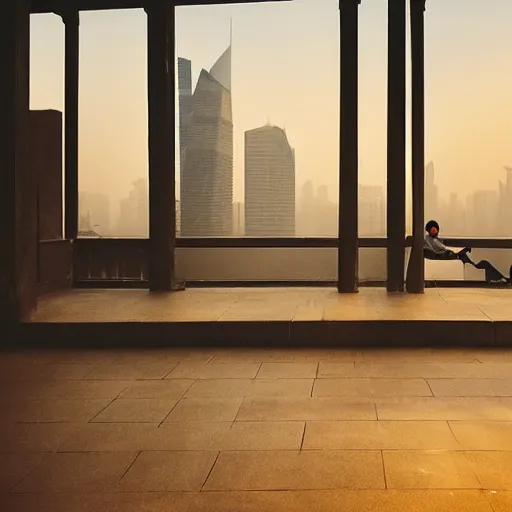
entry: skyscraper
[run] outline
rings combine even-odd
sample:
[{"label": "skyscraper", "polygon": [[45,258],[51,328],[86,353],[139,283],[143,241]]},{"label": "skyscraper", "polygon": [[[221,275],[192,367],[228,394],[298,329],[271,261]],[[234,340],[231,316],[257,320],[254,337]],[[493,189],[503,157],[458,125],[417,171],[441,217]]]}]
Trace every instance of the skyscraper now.
[{"label": "skyscraper", "polygon": [[359,217],[359,235],[365,237],[381,237],[385,236],[385,219],[386,215],[384,193],[383,187],[378,185],[367,185],[359,184],[359,203],[358,207]]},{"label": "skyscraper", "polygon": [[148,186],[147,179],[140,178],[133,183],[133,187],[127,198],[124,198],[120,203],[119,222],[117,232],[117,236],[134,237],[148,237],[149,231],[149,223]]},{"label": "skyscraper", "polygon": [[179,132],[180,154],[180,178],[182,177],[184,169],[185,153],[187,142],[187,122],[190,116],[192,101],[192,84],[191,61],[180,57],[178,60],[178,82],[179,104]]},{"label": "skyscraper", "polygon": [[268,125],[245,132],[245,234],[251,236],[295,236],[295,162],[294,151],[289,144],[285,131],[278,127]]},{"label": "skyscraper", "polygon": [[434,164],[433,162],[429,162],[426,167],[425,178],[425,210],[424,214],[425,218],[425,223],[432,219],[438,219],[439,215],[439,197],[437,185],[435,183],[435,177]]},{"label": "skyscraper", "polygon": [[203,69],[200,74],[192,99],[190,113],[186,123],[185,156],[181,177],[180,199],[181,203],[181,236],[232,236],[233,184],[233,134],[231,88],[231,45],[217,61],[209,72]]}]

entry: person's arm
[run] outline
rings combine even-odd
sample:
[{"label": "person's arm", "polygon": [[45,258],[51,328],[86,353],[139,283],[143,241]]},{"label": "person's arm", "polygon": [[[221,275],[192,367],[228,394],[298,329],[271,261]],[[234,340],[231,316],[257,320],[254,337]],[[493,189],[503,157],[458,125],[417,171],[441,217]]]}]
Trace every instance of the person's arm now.
[{"label": "person's arm", "polygon": [[440,255],[440,254],[444,254],[450,252],[454,252],[452,251],[451,251],[444,245],[442,241],[437,238],[433,238],[431,243],[433,252]]}]

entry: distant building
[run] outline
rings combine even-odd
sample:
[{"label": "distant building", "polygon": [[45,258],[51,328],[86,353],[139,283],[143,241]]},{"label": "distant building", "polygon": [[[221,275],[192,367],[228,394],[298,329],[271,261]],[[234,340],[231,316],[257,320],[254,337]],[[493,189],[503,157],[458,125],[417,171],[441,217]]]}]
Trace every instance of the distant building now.
[{"label": "distant building", "polygon": [[112,235],[110,201],[108,196],[104,194],[81,191],[79,194],[79,230],[89,231],[93,231],[104,237]]},{"label": "distant building", "polygon": [[245,234],[245,208],[244,203],[240,202],[235,202],[233,205],[233,236],[239,237],[243,237]]},{"label": "distant building", "polygon": [[181,236],[231,236],[233,229],[233,134],[231,88],[231,45],[219,59],[208,73],[204,68],[200,74],[192,99],[190,115],[186,123],[186,143],[184,165],[181,172],[180,191],[181,213]]},{"label": "distant building", "polygon": [[512,237],[512,167],[505,167],[506,175],[506,179],[504,183],[500,181],[499,184],[499,206],[500,236],[505,237]]},{"label": "distant building", "polygon": [[434,163],[430,161],[426,167],[425,176],[425,205],[424,207],[425,223],[433,219],[438,220],[440,211],[438,187],[435,183],[435,176]]},{"label": "distant building", "polygon": [[363,237],[385,237],[386,210],[385,205],[384,190],[382,186],[372,185],[365,185],[359,184],[358,210],[359,228],[359,235]]},{"label": "distant building", "polygon": [[498,215],[499,211],[499,207],[498,192],[490,190],[478,190],[468,197],[466,203],[466,210],[468,231],[466,235],[476,237],[496,237],[500,236],[500,231]]},{"label": "distant building", "polygon": [[274,126],[265,126],[245,132],[245,233],[249,236],[295,236],[295,157],[284,130]]},{"label": "distant building", "polygon": [[328,189],[325,185],[318,187],[316,195],[313,187],[313,183],[310,179],[303,186],[297,212],[297,216],[296,235],[303,237],[338,237],[338,208],[337,204],[329,200]]},{"label": "distant building", "polygon": [[185,158],[187,143],[187,123],[190,117],[192,104],[192,80],[191,61],[180,57],[178,60],[178,82],[179,104],[179,133],[180,155],[180,180],[184,170],[185,164]]},{"label": "distant building", "polygon": [[128,237],[149,237],[149,206],[148,185],[146,179],[141,178],[133,183],[133,189],[130,191],[129,196],[121,201],[120,206],[119,223],[116,235]]},{"label": "distant building", "polygon": [[180,200],[176,200],[176,228],[175,226],[176,232],[176,237],[182,236],[181,235],[181,207]]}]

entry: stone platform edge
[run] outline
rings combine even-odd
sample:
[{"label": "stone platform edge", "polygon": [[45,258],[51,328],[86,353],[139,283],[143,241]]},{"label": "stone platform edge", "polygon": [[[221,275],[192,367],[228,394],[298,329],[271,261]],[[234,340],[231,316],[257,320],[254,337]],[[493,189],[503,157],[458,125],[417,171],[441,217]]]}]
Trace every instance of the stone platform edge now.
[{"label": "stone platform edge", "polygon": [[298,347],[440,347],[465,347],[491,346],[503,347],[512,346],[512,321],[446,320],[435,321],[411,320],[385,320],[365,321],[356,320],[352,321],[267,321],[147,322],[23,323],[7,344],[15,347],[83,348],[144,347],[192,347],[196,346],[269,347],[283,346]]}]

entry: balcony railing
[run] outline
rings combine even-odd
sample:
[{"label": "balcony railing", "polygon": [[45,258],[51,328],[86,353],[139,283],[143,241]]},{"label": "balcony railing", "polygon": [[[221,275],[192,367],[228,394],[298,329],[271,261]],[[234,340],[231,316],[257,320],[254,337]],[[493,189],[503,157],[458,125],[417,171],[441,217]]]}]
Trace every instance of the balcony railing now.
[{"label": "balcony railing", "polygon": [[147,280],[147,255],[148,239],[114,239],[101,238],[97,239],[79,239],[75,241],[73,254],[74,264],[74,279],[75,285],[90,282],[101,283],[106,286],[116,286],[143,285]]},{"label": "balcony railing", "polygon": [[[278,260],[275,265],[282,265],[290,256],[290,265],[295,265],[295,275],[300,275],[303,267],[304,274],[297,282],[304,283],[335,283],[335,270],[334,259],[338,241],[334,238],[268,238],[234,237],[232,238],[178,238],[176,242],[177,250],[177,269],[190,268],[187,261],[193,253],[197,262],[194,267],[211,266],[211,271],[207,275],[214,276],[219,266],[231,264],[229,260],[223,260],[224,256],[240,258],[250,254],[245,250],[250,249],[260,250],[262,254],[281,249],[286,252],[286,257]],[[74,286],[135,287],[147,287],[147,263],[148,239],[112,239],[108,238],[86,239],[75,240],[73,253],[74,265]],[[476,249],[512,249],[512,239],[460,238],[443,239],[447,245],[455,247],[471,246]],[[387,245],[387,238],[359,238],[359,247],[364,250],[378,250],[379,267],[385,268],[385,249]],[[293,281],[293,278],[279,278],[279,269],[275,267],[268,280],[248,275],[241,281],[254,282],[266,282],[275,280],[284,282]],[[214,282],[224,282],[228,279],[209,277],[194,278],[187,275],[177,275],[189,281]],[[385,275],[378,278],[371,277],[365,280],[374,284],[385,283]],[[221,250],[223,256],[215,261],[211,259],[216,250]],[[406,248],[411,246],[411,236],[403,242]],[[438,281],[439,284],[458,284],[448,281]],[[458,282],[465,287],[470,283]],[[252,263],[248,262],[246,266],[250,269]],[[244,273],[240,269],[238,274]],[[195,254],[197,249],[200,254]]]}]

